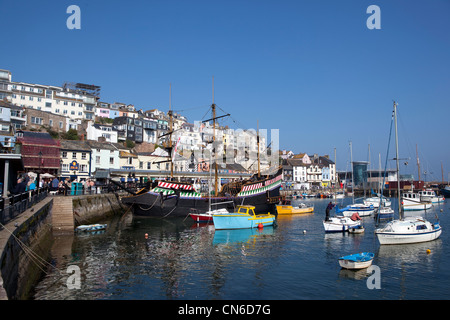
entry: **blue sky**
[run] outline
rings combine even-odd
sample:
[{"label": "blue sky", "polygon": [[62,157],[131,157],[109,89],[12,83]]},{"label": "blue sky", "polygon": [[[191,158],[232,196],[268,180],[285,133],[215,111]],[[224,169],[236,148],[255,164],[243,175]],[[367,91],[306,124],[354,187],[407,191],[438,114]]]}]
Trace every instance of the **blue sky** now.
[{"label": "blue sky", "polygon": [[[354,160],[367,160],[369,142],[374,166],[378,169],[378,154],[385,158],[393,99],[399,103],[400,157],[410,157],[408,166],[402,165],[402,173],[416,173],[415,148],[417,143],[422,169],[434,173],[426,178],[441,179],[441,160],[446,181],[450,170],[450,147],[446,138],[450,116],[450,28],[448,21],[450,2],[446,0],[414,1],[399,0],[283,1],[245,0],[211,1],[87,1],[83,0],[57,1],[22,1],[0,0],[2,40],[0,54],[0,68],[11,70],[15,81],[59,85],[66,81],[100,85],[102,101],[130,103],[145,110],[155,108],[167,111],[169,103],[169,83],[172,83],[172,107],[187,116],[189,121],[201,120],[212,101],[211,78],[215,78],[215,103],[233,117],[221,123],[237,128],[255,128],[258,119],[260,128],[280,129],[280,147],[294,151],[333,155],[336,147],[338,169],[345,169],[349,156],[348,143],[352,140]],[[369,30],[366,26],[367,6],[377,4],[381,11],[381,30]],[[73,3],[81,8],[81,30],[68,30],[66,8]]]}]

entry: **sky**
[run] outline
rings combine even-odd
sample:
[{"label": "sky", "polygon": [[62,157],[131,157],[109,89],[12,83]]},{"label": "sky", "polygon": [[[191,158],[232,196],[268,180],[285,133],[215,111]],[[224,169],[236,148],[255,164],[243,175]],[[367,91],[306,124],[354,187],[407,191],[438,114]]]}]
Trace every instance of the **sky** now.
[{"label": "sky", "polygon": [[[422,171],[427,171],[426,180],[442,180],[441,163],[444,170],[444,181],[450,178],[450,143],[446,138],[450,117],[450,27],[449,23],[450,1],[364,0],[226,0],[167,0],[125,1],[50,0],[34,1],[0,0],[2,40],[0,46],[0,69],[10,70],[14,81],[61,86],[65,82],[79,82],[101,86],[101,101],[134,104],[137,109],[149,110],[155,108],[168,111],[170,100],[173,109],[186,116],[189,122],[209,118],[207,111],[212,102],[212,80],[214,76],[214,102],[218,107],[218,114],[231,113],[220,123],[238,129],[258,128],[279,130],[280,148],[299,153],[329,155],[333,161],[335,149],[338,171],[349,168],[351,140],[353,161],[371,161],[373,169],[379,169],[379,155],[384,169],[394,99],[398,104],[399,144],[402,174],[414,174],[417,179],[416,144]],[[65,11],[72,4],[80,7],[81,29],[68,29],[66,23],[71,14]],[[374,17],[366,10],[372,4],[380,8],[380,29],[369,29],[366,21]],[[395,151],[392,139],[388,159],[392,159]],[[388,160],[388,168],[395,168],[395,162]]]}]

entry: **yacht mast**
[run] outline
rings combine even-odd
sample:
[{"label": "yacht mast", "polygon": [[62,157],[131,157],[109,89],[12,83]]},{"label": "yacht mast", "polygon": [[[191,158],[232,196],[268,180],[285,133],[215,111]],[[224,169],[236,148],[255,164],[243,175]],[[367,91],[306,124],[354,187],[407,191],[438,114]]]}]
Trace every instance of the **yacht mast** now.
[{"label": "yacht mast", "polygon": [[400,220],[403,220],[403,214],[401,204],[400,184],[399,165],[399,159],[398,140],[397,119],[397,104],[394,100],[394,107],[393,105],[394,111],[395,130],[396,154],[396,159],[397,179],[397,192],[398,200],[399,216]]}]

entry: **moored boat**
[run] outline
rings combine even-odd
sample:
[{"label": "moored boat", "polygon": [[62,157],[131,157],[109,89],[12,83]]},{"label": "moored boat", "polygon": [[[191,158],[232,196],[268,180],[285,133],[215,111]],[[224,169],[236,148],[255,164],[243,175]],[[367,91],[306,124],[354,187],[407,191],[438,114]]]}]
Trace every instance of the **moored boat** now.
[{"label": "moored boat", "polygon": [[377,209],[376,217],[380,220],[383,219],[392,219],[394,216],[394,210],[390,207],[384,207],[382,206]]},{"label": "moored boat", "polygon": [[358,213],[359,216],[367,216],[371,215],[374,211],[375,210],[373,206],[371,205],[367,205],[355,203],[356,204],[352,204],[340,209],[337,205],[335,209],[336,212],[345,216],[348,217],[352,216],[354,213]]},{"label": "moored boat", "polygon": [[437,203],[441,203],[444,202],[445,198],[443,196],[439,196],[431,189],[426,189],[424,190],[420,190],[418,193],[420,197],[420,201],[425,202]]},{"label": "moored boat", "polygon": [[[402,198],[398,197],[399,219],[388,222],[383,228],[376,229],[375,233],[381,245],[402,244],[406,244],[432,241],[438,239],[442,232],[442,229],[438,221],[434,224],[420,217],[411,217],[405,218],[403,214],[400,202],[403,202],[403,210],[407,210],[405,200],[411,200],[411,202],[415,202],[415,205],[421,206],[422,204],[417,194],[411,191],[405,194],[412,196],[406,198],[404,193]],[[395,130],[397,177],[397,181],[399,181],[399,163],[398,146],[397,123],[397,105],[394,101],[394,116],[392,121],[395,121]],[[397,184],[397,191],[400,195],[400,184]],[[431,207],[431,203],[427,204]]]},{"label": "moored boat", "polygon": [[435,240],[441,235],[442,229],[439,223],[437,222],[433,224],[421,217],[408,217],[401,220],[395,220],[387,223],[385,227],[381,228],[375,230],[375,233],[381,245],[400,244],[406,244],[424,242]]},{"label": "moored boat", "polygon": [[297,206],[293,206],[291,202],[288,200],[283,200],[282,204],[276,205],[276,209],[278,214],[301,214],[310,213],[314,212],[314,205],[307,205],[303,203],[301,203]]},{"label": "moored boat", "polygon": [[342,257],[338,260],[341,267],[347,269],[361,269],[369,267],[372,263],[374,256],[374,254],[369,252],[363,252],[361,253],[353,254],[345,256]]},{"label": "moored boat", "polygon": [[212,223],[213,221],[213,214],[226,214],[230,212],[227,209],[223,208],[222,209],[212,210],[202,213],[199,212],[195,209],[189,213],[189,215],[192,219],[198,223]]},{"label": "moored boat", "polygon": [[255,214],[255,207],[248,205],[241,205],[243,206],[238,206],[236,211],[228,214],[213,214],[213,220],[214,226],[216,230],[225,229],[235,229],[256,228],[268,226],[272,226],[275,220],[275,216],[269,213],[265,214]]},{"label": "moored boat", "polygon": [[145,189],[134,195],[122,198],[122,203],[132,206],[133,215],[144,216],[184,217],[189,213],[191,208],[197,209],[200,212],[208,212],[211,204],[217,209],[225,209],[232,211],[237,206],[243,203],[254,206],[256,212],[267,212],[273,209],[274,203],[278,203],[280,199],[281,173],[281,169],[267,178],[262,178],[258,179],[256,175],[246,181],[238,181],[223,186],[221,192],[216,196],[206,197],[197,192],[192,184],[173,181],[159,181],[156,187],[149,189]]},{"label": "moored boat", "polygon": [[432,207],[432,203],[428,202],[422,201],[420,196],[419,193],[416,193],[412,191],[410,191],[402,193],[402,206],[404,211],[409,211],[426,210],[430,209]]},{"label": "moored boat", "polygon": [[105,230],[107,226],[107,224],[93,224],[89,225],[81,225],[75,228],[75,231],[78,232],[89,232],[96,231]]},{"label": "moored boat", "polygon": [[353,228],[358,226],[362,223],[361,222],[360,220],[353,220],[349,217],[339,216],[335,216],[337,217],[331,217],[327,220],[323,220],[323,225],[326,233],[337,232],[344,232],[349,230],[349,228]]}]

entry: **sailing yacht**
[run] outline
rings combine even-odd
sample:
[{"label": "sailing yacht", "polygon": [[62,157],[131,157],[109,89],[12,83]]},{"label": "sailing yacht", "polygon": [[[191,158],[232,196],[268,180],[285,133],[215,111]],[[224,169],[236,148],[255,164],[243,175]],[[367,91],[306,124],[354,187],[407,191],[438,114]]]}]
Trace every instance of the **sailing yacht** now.
[{"label": "sailing yacht", "polygon": [[[399,219],[388,222],[383,228],[376,229],[375,233],[381,245],[398,244],[407,244],[431,241],[439,238],[442,232],[442,228],[438,222],[432,223],[420,217],[414,217],[404,218],[403,215],[400,202],[402,197],[398,196]],[[399,181],[399,168],[398,145],[397,120],[397,105],[394,101],[394,110],[393,112],[395,124],[396,151],[397,181]],[[397,187],[398,194],[400,195],[400,185],[398,182]]]}]

